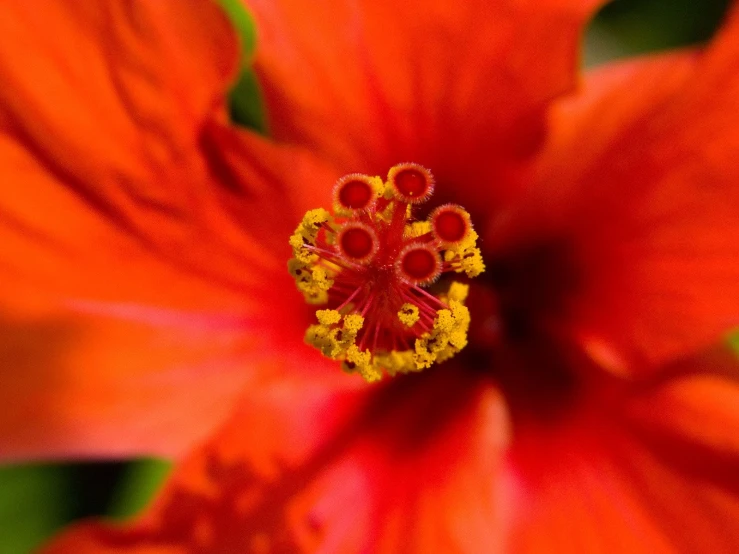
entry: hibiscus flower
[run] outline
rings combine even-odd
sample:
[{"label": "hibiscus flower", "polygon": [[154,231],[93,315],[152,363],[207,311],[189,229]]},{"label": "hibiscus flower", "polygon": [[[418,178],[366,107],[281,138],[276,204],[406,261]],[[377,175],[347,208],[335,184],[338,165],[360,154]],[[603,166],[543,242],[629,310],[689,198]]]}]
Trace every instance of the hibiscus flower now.
[{"label": "hibiscus flower", "polygon": [[[6,185],[1,202],[3,357],[0,453],[7,459],[158,454],[181,459],[159,498],[141,519],[125,527],[85,522],[52,542],[47,552],[512,552],[733,551],[739,542],[737,360],[715,344],[738,322],[739,170],[735,121],[739,116],[739,14],[733,9],[720,33],[707,48],[627,61],[577,78],[581,31],[599,2],[584,0],[402,4],[383,2],[248,0],[260,33],[255,65],[266,100],[269,139],[230,125],[224,96],[238,68],[239,48],[231,27],[215,4],[179,0],[129,4],[99,1],[49,4],[42,12],[23,2],[5,3],[1,19],[0,166]],[[290,237],[307,209],[330,205],[332,185],[345,174],[385,175],[390,167],[409,160],[431,170],[437,181],[433,205],[463,205],[474,225],[486,271],[470,284],[468,344],[451,359],[416,372],[368,384],[302,341],[315,316],[286,270]]]}]

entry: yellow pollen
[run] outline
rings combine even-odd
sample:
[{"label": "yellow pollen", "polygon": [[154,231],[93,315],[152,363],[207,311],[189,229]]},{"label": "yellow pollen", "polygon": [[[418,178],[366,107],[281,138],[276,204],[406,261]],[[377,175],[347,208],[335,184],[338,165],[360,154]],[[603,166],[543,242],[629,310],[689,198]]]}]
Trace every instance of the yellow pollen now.
[{"label": "yellow pollen", "polygon": [[419,321],[420,317],[418,307],[409,303],[405,303],[398,312],[398,319],[407,327],[411,327]]},{"label": "yellow pollen", "polygon": [[467,345],[467,334],[470,323],[469,309],[457,301],[452,300],[449,304],[451,309],[444,309],[437,312],[438,317],[434,322],[433,330],[415,341],[415,355],[414,359],[417,370],[429,367],[435,362],[441,362],[450,358]]},{"label": "yellow pollen", "polygon": [[452,283],[447,294],[448,299],[456,301],[463,305],[469,293],[469,285],[464,284],[457,282],[452,282]]},{"label": "yellow pollen", "polygon": [[325,268],[313,266],[298,259],[291,259],[288,263],[288,269],[291,275],[295,278],[297,287],[304,295],[307,302],[311,304],[325,304],[328,299],[328,290],[332,287],[334,282],[329,276]]},{"label": "yellow pollen", "polygon": [[426,221],[418,221],[410,224],[405,227],[404,235],[409,238],[416,238],[431,232],[431,226],[430,222]]},{"label": "yellow pollen", "polygon": [[318,310],[316,314],[320,324],[309,326],[305,338],[306,342],[316,347],[326,356],[332,359],[345,359],[350,347],[355,346],[357,334],[362,327],[364,319],[358,315],[348,315],[343,317],[343,324],[341,327],[337,324],[342,320],[342,316],[335,310]]},{"label": "yellow pollen", "polygon": [[382,373],[380,369],[374,366],[372,356],[369,350],[361,351],[356,345],[352,345],[347,351],[346,358],[342,366],[344,370],[350,373],[358,372],[367,382],[374,382],[382,379]]},{"label": "yellow pollen", "polygon": [[414,352],[410,350],[406,351],[394,351],[387,353],[380,353],[375,356],[375,362],[378,367],[384,368],[387,373],[393,377],[399,373],[406,373],[418,371],[414,358]]},{"label": "yellow pollen", "polygon": [[338,311],[334,310],[317,310],[316,315],[317,319],[321,325],[328,326],[338,323],[341,319],[341,315]]},{"label": "yellow pollen", "polygon": [[444,260],[450,264],[456,273],[465,273],[468,277],[473,278],[484,272],[485,267],[480,250],[476,247],[476,242],[479,237],[477,233],[471,229],[466,237],[460,244],[451,247],[444,253]]}]

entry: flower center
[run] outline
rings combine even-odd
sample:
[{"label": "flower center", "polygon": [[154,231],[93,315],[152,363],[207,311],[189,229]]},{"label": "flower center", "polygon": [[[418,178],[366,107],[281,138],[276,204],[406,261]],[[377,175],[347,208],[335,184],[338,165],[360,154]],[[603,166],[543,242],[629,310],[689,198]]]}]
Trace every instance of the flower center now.
[{"label": "flower center", "polygon": [[380,177],[352,174],[341,179],[335,184],[333,213],[320,208],[308,211],[289,241],[294,251],[288,267],[308,303],[326,305],[315,313],[319,323],[309,326],[305,340],[331,359],[341,360],[344,371],[359,374],[368,381],[378,381],[385,372],[391,375],[421,370],[453,356],[466,345],[470,318],[464,303],[469,286],[453,281],[434,287],[435,294],[426,289],[444,273],[455,273],[475,277],[485,270],[468,214],[461,206],[445,205],[434,210],[428,220],[418,221],[412,217],[412,207],[429,199],[434,189],[433,175],[418,164],[406,163],[392,167],[385,182]]}]

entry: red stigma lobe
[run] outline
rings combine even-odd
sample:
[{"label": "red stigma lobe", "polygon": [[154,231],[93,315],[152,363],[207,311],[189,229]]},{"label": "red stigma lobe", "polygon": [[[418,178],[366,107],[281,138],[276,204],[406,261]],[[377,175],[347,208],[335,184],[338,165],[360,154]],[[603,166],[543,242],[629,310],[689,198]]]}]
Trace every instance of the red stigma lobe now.
[{"label": "red stigma lobe", "polygon": [[374,232],[370,227],[360,224],[348,225],[341,230],[337,243],[337,249],[339,254],[356,261],[367,261],[374,253],[378,246],[377,239]]},{"label": "red stigma lobe", "polygon": [[367,208],[373,200],[374,194],[371,184],[365,180],[355,179],[354,178],[342,183],[337,183],[336,192],[336,202],[344,208],[354,210]]},{"label": "red stigma lobe", "polygon": [[428,284],[434,281],[439,275],[441,268],[441,260],[438,253],[433,247],[420,244],[416,245],[410,245],[403,250],[398,259],[398,263],[397,267],[401,277],[407,281],[416,284]]},{"label": "red stigma lobe", "polygon": [[451,205],[444,205],[433,211],[430,217],[434,234],[441,241],[446,244],[457,244],[464,240],[471,228],[469,216],[465,210],[459,206]]}]

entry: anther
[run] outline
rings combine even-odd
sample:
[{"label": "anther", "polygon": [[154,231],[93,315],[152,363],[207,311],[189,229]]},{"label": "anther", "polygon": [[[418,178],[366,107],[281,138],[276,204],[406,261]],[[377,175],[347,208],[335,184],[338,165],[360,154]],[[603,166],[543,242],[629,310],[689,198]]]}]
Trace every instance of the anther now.
[{"label": "anther", "polygon": [[413,204],[425,202],[433,194],[434,186],[434,182],[433,177],[427,169],[417,164],[411,163],[395,165],[390,171],[388,175],[388,181],[392,188],[397,198],[402,202]]},{"label": "anther", "polygon": [[448,204],[436,208],[430,215],[430,219],[434,235],[441,243],[447,246],[458,245],[467,238],[471,229],[471,225],[469,215],[462,207],[454,205]]}]

